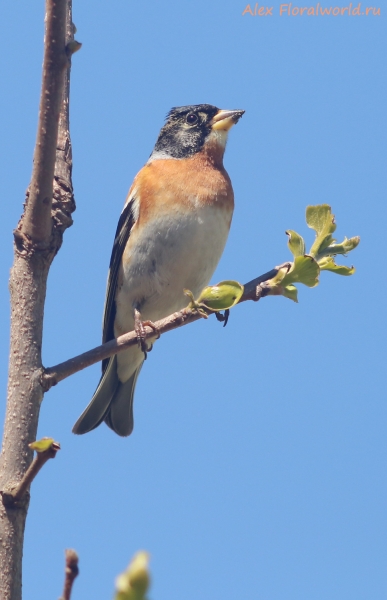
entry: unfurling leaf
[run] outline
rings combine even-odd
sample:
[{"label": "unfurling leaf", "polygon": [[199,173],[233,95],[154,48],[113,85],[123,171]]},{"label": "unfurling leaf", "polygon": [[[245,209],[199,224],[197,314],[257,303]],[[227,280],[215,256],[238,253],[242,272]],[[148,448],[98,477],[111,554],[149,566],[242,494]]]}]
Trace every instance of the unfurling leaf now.
[{"label": "unfurling leaf", "polygon": [[[288,240],[288,246],[294,258],[293,262],[284,263],[275,269],[276,274],[272,279],[261,282],[256,289],[256,300],[268,295],[275,296],[281,295],[298,303],[298,291],[295,284],[301,283],[309,287],[316,287],[319,283],[319,277],[322,270],[330,271],[340,275],[349,276],[355,272],[355,268],[337,265],[334,260],[335,255],[344,255],[356,248],[360,241],[359,237],[346,238],[338,244],[332,235],[336,229],[334,216],[328,203],[314,206],[308,206],[306,210],[306,219],[308,226],[316,232],[315,240],[309,252],[305,253],[305,243],[303,237],[294,230],[287,230]],[[235,281],[223,281],[216,285],[207,287],[202,292],[197,301],[189,290],[183,290],[191,301],[189,307],[196,310],[201,316],[208,318],[209,310],[216,311],[227,310],[239,302],[243,295],[244,289],[242,285]]]},{"label": "unfurling leaf", "polygon": [[270,288],[274,288],[279,286],[289,271],[293,266],[293,263],[287,263],[286,265],[281,268],[279,268],[277,273],[274,278],[266,282],[266,285],[270,287]]},{"label": "unfurling leaf", "polygon": [[296,232],[292,230],[287,230],[286,233],[288,236],[288,246],[294,257],[301,256],[305,255],[305,243],[303,238]]},{"label": "unfurling leaf", "polygon": [[28,444],[31,449],[34,450],[39,453],[47,451],[53,444],[55,439],[51,438],[45,437],[40,440],[32,442],[33,443]]},{"label": "unfurling leaf", "polygon": [[319,265],[321,270],[327,270],[343,276],[348,276],[352,275],[355,271],[355,267],[348,267],[341,265],[336,265],[332,256],[328,256],[323,258],[319,261]]},{"label": "unfurling leaf", "polygon": [[302,283],[309,287],[315,287],[319,283],[318,279],[320,271],[319,266],[312,256],[306,255],[296,257],[292,266],[281,282],[283,286],[286,286],[295,283]]},{"label": "unfurling leaf", "polygon": [[332,236],[332,234],[336,228],[334,217],[331,211],[331,207],[326,204],[321,204],[323,205],[308,206],[306,210],[306,217],[307,225],[316,231],[316,238],[310,250],[309,254],[314,257],[323,251],[326,247],[330,245],[335,241]]},{"label": "unfurling leaf", "polygon": [[356,248],[360,242],[360,238],[361,237],[357,236],[349,239],[345,238],[341,244],[332,244],[330,245],[320,252],[316,258],[319,262],[320,257],[325,256],[331,256],[339,254],[346,254]]},{"label": "unfurling leaf", "polygon": [[141,551],[136,554],[129,565],[126,571],[117,577],[116,582],[116,593],[115,600],[146,600],[146,593],[150,584],[150,577],[148,569],[149,557],[147,552]]},{"label": "unfurling leaf", "polygon": [[201,304],[214,311],[219,311],[229,309],[238,303],[243,294],[244,286],[236,281],[228,280],[230,281],[223,281],[213,286],[206,287],[201,293],[197,301],[198,304]]},{"label": "unfurling leaf", "polygon": [[265,295],[282,295],[298,303],[298,293],[297,288],[292,284],[297,283],[301,283],[309,287],[315,287],[319,282],[318,278],[320,273],[320,269],[318,264],[313,257],[306,255],[302,256],[297,256],[293,262],[279,269],[275,277],[265,283]]}]

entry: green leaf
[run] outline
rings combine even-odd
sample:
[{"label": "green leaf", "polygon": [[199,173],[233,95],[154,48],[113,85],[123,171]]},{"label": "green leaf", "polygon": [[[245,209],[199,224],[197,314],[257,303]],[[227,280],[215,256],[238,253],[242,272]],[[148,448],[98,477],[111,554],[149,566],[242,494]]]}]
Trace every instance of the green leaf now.
[{"label": "green leaf", "polygon": [[292,267],[282,280],[281,285],[285,287],[294,283],[302,283],[309,287],[315,287],[319,283],[318,279],[320,271],[319,265],[312,256],[306,255],[296,257]]},{"label": "green leaf", "polygon": [[34,450],[39,453],[47,451],[52,445],[54,443],[54,439],[52,438],[45,437],[40,440],[32,442],[33,443],[28,444],[30,448]]},{"label": "green leaf", "polygon": [[288,242],[288,246],[294,257],[301,256],[305,255],[305,243],[303,238],[296,232],[292,230],[287,230],[285,233],[289,236]]},{"label": "green leaf", "polygon": [[282,267],[274,278],[266,282],[265,287],[266,291],[266,295],[282,295],[298,303],[298,293],[297,288],[292,284],[297,283],[301,283],[309,287],[315,287],[319,282],[318,278],[320,273],[320,269],[318,264],[313,257],[306,255],[302,256],[297,256],[294,261],[289,267]]},{"label": "green leaf", "polygon": [[283,293],[282,295],[288,298],[297,303],[298,303],[298,291],[296,287],[292,285],[287,286],[283,288]]},{"label": "green leaf", "polygon": [[316,231],[316,237],[309,254],[305,254],[305,243],[302,237],[296,232],[292,230],[285,231],[289,237],[288,246],[294,257],[294,262],[285,264],[277,270],[276,276],[262,285],[264,289],[262,295],[282,295],[296,302],[298,301],[296,284],[301,283],[309,287],[318,286],[320,270],[328,270],[341,275],[352,275],[355,271],[354,267],[348,267],[335,264],[333,256],[340,254],[345,254],[353,250],[360,242],[360,237],[346,238],[338,245],[332,235],[336,229],[334,218],[331,207],[327,204],[313,206],[308,206],[306,210],[306,219],[308,226]]},{"label": "green leaf", "polygon": [[324,249],[335,241],[331,234],[335,231],[336,227],[330,206],[326,204],[321,204],[323,205],[308,206],[306,210],[306,217],[307,225],[316,231],[316,238],[309,253],[313,257],[321,253]]},{"label": "green leaf", "polygon": [[320,270],[327,270],[335,273],[339,275],[348,276],[352,275],[355,271],[355,267],[348,267],[340,265],[336,265],[333,258],[331,256],[322,258],[319,262]]},{"label": "green leaf", "polygon": [[244,286],[236,281],[229,280],[227,281],[223,281],[213,286],[206,287],[201,293],[197,302],[214,311],[219,311],[229,309],[238,303],[243,294]]},{"label": "green leaf", "polygon": [[327,247],[319,253],[316,257],[317,261],[322,256],[330,256],[340,254],[346,254],[356,248],[360,242],[360,238],[361,237],[357,236],[349,239],[345,238],[341,244],[332,244]]}]

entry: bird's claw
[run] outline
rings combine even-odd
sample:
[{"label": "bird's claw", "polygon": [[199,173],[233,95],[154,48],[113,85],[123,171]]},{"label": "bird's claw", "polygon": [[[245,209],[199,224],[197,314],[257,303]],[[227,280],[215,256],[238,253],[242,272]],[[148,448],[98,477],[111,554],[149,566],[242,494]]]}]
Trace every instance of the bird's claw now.
[{"label": "bird's claw", "polygon": [[152,343],[148,346],[146,340],[147,334],[144,328],[147,326],[153,329],[154,333],[157,334],[157,339],[161,336],[160,331],[156,325],[152,321],[148,320],[142,321],[140,312],[136,309],[134,310],[135,322],[135,330],[137,337],[138,344],[140,348],[144,354],[144,360],[148,359],[147,358],[147,353],[151,351],[153,347]]},{"label": "bird's claw", "polygon": [[217,312],[215,314],[217,320],[224,323],[223,326],[224,327],[227,325],[230,313],[230,311],[229,309],[225,309],[224,314]]}]

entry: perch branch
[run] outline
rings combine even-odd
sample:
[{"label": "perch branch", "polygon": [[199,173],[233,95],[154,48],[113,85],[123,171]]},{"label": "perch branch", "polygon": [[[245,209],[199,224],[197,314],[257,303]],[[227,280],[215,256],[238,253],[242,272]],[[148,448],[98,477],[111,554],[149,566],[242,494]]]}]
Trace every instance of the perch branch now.
[{"label": "perch branch", "polygon": [[[136,332],[132,331],[66,361],[52,367],[44,369],[41,379],[42,386],[45,391],[71,375],[124,350],[133,345],[138,344]],[[195,308],[186,308],[158,321],[155,324],[161,334],[165,333],[198,320],[202,317]],[[238,303],[249,300],[257,301],[266,295],[265,290],[265,282],[273,278],[277,274],[279,269],[290,263],[285,263],[256,278],[245,284],[243,296]],[[149,327],[145,327],[145,332],[149,336],[153,333],[153,329]],[[211,314],[214,312],[208,309],[206,313]]]}]

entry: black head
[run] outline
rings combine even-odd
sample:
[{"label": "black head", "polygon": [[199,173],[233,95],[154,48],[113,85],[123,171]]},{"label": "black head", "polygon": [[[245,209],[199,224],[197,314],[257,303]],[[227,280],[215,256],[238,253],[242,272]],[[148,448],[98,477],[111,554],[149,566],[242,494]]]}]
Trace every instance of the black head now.
[{"label": "black head", "polygon": [[161,130],[150,159],[154,160],[158,158],[188,158],[201,150],[212,134],[223,132],[222,139],[224,138],[223,147],[225,146],[228,131],[239,119],[243,114],[244,110],[225,111],[208,104],[201,104],[172,108],[167,116],[166,122]]}]

